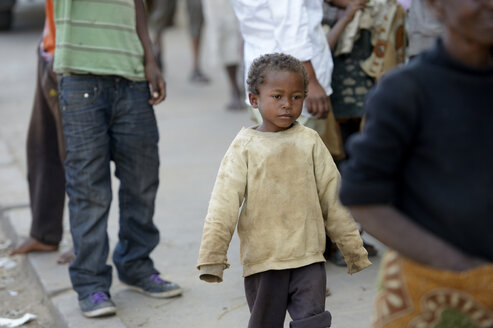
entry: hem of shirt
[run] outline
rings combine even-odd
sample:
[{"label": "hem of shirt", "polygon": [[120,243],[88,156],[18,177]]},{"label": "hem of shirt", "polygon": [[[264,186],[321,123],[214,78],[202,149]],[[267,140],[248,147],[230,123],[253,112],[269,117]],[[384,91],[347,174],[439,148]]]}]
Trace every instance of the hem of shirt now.
[{"label": "hem of shirt", "polygon": [[249,265],[243,264],[243,278],[254,274],[271,270],[278,270],[293,269],[309,265],[315,263],[322,262],[326,262],[322,252],[301,258],[287,260],[271,259],[267,260],[263,262]]},{"label": "hem of shirt", "polygon": [[129,74],[128,72],[118,71],[108,71],[106,70],[102,71],[95,69],[87,69],[72,67],[65,66],[63,67],[56,67],[54,72],[63,76],[78,75],[84,75],[107,76],[119,76],[127,79],[133,81],[146,81],[145,75],[140,75]]}]

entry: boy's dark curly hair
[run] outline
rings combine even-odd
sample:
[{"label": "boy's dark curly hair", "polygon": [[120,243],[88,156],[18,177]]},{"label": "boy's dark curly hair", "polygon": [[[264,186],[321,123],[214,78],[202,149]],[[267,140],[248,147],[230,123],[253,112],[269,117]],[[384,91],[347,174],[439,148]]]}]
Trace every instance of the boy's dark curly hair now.
[{"label": "boy's dark curly hair", "polygon": [[308,79],[306,71],[302,63],[294,57],[283,53],[273,53],[264,55],[255,59],[252,64],[249,71],[247,81],[248,91],[253,94],[258,95],[259,93],[259,86],[264,83],[265,77],[265,73],[269,71],[288,71],[300,74],[304,83],[304,96],[307,96]]}]

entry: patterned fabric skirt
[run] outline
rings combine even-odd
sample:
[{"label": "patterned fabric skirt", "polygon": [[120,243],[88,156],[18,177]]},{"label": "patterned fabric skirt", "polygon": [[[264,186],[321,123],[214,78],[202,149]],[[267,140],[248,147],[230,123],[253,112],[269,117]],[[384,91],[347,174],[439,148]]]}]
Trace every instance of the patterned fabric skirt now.
[{"label": "patterned fabric skirt", "polygon": [[493,328],[493,265],[489,265],[463,272],[455,272],[439,270],[430,268],[404,258],[394,251],[389,251],[383,258],[379,281],[380,289],[376,299],[374,328],[484,328]]}]

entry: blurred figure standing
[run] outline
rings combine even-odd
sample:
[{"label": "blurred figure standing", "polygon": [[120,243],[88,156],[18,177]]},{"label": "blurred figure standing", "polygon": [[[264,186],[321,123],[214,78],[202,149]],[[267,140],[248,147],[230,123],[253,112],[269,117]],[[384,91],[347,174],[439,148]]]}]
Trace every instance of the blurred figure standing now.
[{"label": "blurred figure standing", "polygon": [[491,125],[493,118],[493,0],[425,0],[444,27],[444,32],[432,49],[421,54],[407,65],[385,76],[368,99],[366,105],[367,120],[362,133],[351,138],[349,147],[350,157],[342,169],[341,199],[367,231],[393,249],[383,259],[379,294],[376,299],[375,327],[395,328],[408,327],[493,327],[493,249],[491,241],[493,202],[493,135]]},{"label": "blurred figure standing", "polygon": [[[163,58],[162,51],[165,47],[162,42],[162,39],[165,29],[173,26],[176,12],[177,0],[151,0],[147,2],[150,9],[150,18],[149,16],[150,29],[153,34],[153,50],[160,68],[164,71],[165,62]],[[202,33],[204,22],[204,18],[202,4],[202,0],[187,0],[187,9],[190,37],[191,37],[193,60],[192,65],[192,70],[189,78],[191,82],[202,83],[208,83],[209,79],[202,71],[200,64],[200,56]]]},{"label": "blurred figure standing", "polygon": [[242,40],[238,22],[232,7],[230,0],[204,0],[203,4],[206,24],[212,42],[210,46],[213,48],[213,52],[215,56],[223,66],[227,74],[230,87],[230,100],[226,108],[233,110],[246,108],[242,98],[243,94],[238,82],[238,75],[240,66],[242,62],[241,50],[242,48]]}]

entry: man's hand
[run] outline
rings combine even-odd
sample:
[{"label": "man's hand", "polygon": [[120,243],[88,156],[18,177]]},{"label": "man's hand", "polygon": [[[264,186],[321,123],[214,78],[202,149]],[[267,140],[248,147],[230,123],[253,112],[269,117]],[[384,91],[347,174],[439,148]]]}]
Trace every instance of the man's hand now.
[{"label": "man's hand", "polygon": [[310,61],[306,61],[302,63],[305,68],[309,82],[308,87],[308,93],[305,102],[308,112],[318,119],[326,118],[330,110],[330,105],[327,94],[323,88],[318,81],[313,67]]},{"label": "man's hand", "polygon": [[306,100],[305,100],[308,112],[318,119],[326,118],[330,110],[330,106],[328,98],[326,92],[316,79],[310,81],[308,87],[308,94]]},{"label": "man's hand", "polygon": [[145,73],[146,79],[150,85],[151,93],[151,97],[148,104],[156,105],[163,101],[166,97],[166,84],[162,76],[162,74],[155,61],[156,60],[150,60],[146,62],[145,69]]}]

